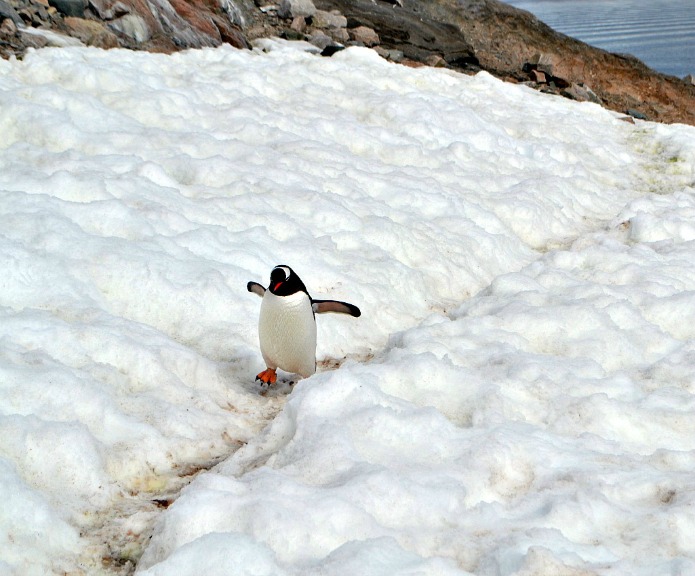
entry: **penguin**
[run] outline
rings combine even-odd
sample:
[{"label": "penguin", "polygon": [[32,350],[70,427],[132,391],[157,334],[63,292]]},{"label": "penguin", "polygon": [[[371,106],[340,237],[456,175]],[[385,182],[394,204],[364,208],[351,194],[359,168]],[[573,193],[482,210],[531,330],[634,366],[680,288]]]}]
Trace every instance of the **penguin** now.
[{"label": "penguin", "polygon": [[306,377],[316,373],[316,337],[317,333],[315,315],[329,312],[347,314],[358,318],[362,313],[356,305],[334,300],[316,300],[310,296],[305,285],[298,275],[288,265],[277,265],[271,272],[269,285],[267,289],[257,282],[248,282],[247,290],[262,297],[259,321],[259,337],[261,352],[267,368],[256,376],[256,380],[260,380],[262,384],[271,385],[277,381],[277,368]]}]

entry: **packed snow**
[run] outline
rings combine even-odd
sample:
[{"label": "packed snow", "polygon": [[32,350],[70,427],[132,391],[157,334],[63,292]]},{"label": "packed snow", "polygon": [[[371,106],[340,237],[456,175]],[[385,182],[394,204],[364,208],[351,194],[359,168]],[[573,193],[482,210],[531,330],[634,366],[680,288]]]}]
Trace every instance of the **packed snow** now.
[{"label": "packed snow", "polygon": [[[686,575],[695,569],[695,128],[625,121],[618,114],[502,82],[485,73],[470,77],[443,70],[389,64],[367,49],[352,48],[323,59],[300,45],[266,40],[252,51],[218,48],[164,55],[67,47],[30,52],[23,61],[0,61],[0,574],[279,575]],[[360,306],[363,316],[318,315],[318,373],[303,380],[282,372],[277,387],[266,392],[253,379],[264,367],[256,335],[260,299],[245,290],[249,279],[265,284],[274,264],[292,265],[314,297],[345,300]]]}]

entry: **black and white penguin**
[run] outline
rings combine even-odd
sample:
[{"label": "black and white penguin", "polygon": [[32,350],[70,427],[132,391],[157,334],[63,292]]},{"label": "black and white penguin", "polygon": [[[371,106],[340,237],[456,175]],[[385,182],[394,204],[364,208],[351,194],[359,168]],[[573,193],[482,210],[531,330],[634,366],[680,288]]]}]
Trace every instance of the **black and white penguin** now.
[{"label": "black and white penguin", "polygon": [[248,282],[247,289],[263,298],[261,306],[259,322],[259,337],[261,350],[267,369],[257,375],[256,379],[265,384],[274,384],[277,379],[277,368],[306,377],[316,373],[316,327],[315,314],[332,312],[348,314],[357,318],[362,314],[358,307],[348,303],[332,300],[313,300],[301,279],[288,265],[278,265],[271,272],[268,290],[256,282]]}]

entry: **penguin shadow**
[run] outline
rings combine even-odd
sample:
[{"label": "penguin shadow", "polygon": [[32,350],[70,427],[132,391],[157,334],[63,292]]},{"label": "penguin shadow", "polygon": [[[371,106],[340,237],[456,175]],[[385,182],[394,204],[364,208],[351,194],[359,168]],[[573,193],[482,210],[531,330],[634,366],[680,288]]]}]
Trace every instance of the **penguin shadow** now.
[{"label": "penguin shadow", "polygon": [[[259,394],[264,397],[276,397],[289,395],[292,391],[296,383],[303,379],[301,376],[294,374],[287,374],[283,377],[279,377],[275,385],[267,386],[257,381],[255,385],[259,391]],[[369,352],[365,354],[349,354],[339,358],[335,357],[327,357],[317,361],[317,374],[337,370],[348,360],[353,360],[360,363],[367,362],[374,358],[374,352]]]},{"label": "penguin shadow", "polygon": [[290,394],[294,386],[302,378],[298,375],[294,374],[288,374],[285,376],[279,376],[275,384],[269,385],[263,384],[262,382],[256,381],[255,386],[260,396],[272,398],[287,396]]}]

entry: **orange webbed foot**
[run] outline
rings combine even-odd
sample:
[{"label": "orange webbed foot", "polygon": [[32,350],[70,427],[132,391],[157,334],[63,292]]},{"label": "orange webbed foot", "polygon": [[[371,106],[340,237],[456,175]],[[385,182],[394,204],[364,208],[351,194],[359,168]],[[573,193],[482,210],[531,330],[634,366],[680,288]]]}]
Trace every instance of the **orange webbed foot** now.
[{"label": "orange webbed foot", "polygon": [[256,376],[256,380],[260,380],[262,384],[268,385],[269,386],[275,384],[277,377],[276,370],[268,368],[263,371]]}]

